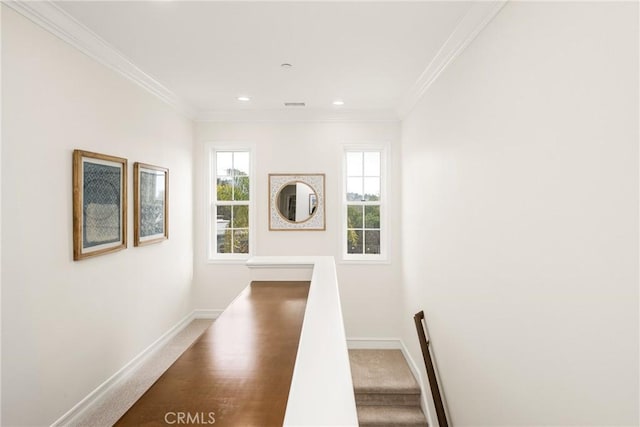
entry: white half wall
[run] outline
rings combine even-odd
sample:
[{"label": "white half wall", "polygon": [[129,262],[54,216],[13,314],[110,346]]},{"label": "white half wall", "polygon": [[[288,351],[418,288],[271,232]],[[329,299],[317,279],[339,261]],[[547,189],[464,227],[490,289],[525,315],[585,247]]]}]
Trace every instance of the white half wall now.
[{"label": "white half wall", "polygon": [[453,426],[577,425],[639,425],[638,364],[638,198],[639,60],[638,2],[509,2],[468,48],[444,72],[402,124],[402,165],[403,339],[416,361],[421,360],[412,314],[424,309]]},{"label": "white half wall", "polygon": [[[2,425],[50,425],[190,312],[190,297],[193,261],[192,213],[193,197],[193,124],[144,90],[33,24],[12,10],[2,6],[2,264]],[[129,248],[119,252],[76,262],[72,261],[72,152],[75,148],[128,158],[129,162]],[[160,244],[133,248],[133,161],[168,167],[170,171],[169,214],[169,240]]]},{"label": "white half wall", "polygon": [[[369,337],[397,336],[398,328],[397,321],[400,283],[399,233],[399,213],[393,207],[399,205],[399,173],[398,160],[399,122],[341,122],[196,122],[196,152],[201,158],[196,164],[196,189],[194,281],[194,308],[225,308],[250,281],[249,270],[242,264],[207,264],[206,217],[210,208],[204,204],[206,192],[206,157],[205,144],[212,142],[227,146],[250,143],[256,146],[257,248],[255,255],[281,256],[292,255],[335,256],[342,305],[347,336]],[[390,143],[391,174],[389,182],[390,210],[391,262],[387,264],[369,265],[351,265],[340,263],[341,186],[343,145],[355,143]],[[268,220],[268,173],[326,173],[326,231],[269,231]]]}]

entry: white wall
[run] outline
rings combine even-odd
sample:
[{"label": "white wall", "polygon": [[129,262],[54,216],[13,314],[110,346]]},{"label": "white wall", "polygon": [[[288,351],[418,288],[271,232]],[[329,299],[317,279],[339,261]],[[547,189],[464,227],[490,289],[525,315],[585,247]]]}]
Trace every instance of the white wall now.
[{"label": "white wall", "polygon": [[438,79],[402,125],[402,237],[404,292],[403,337],[416,361],[422,362],[411,315],[424,308],[454,425],[638,425],[638,75],[638,3],[544,3],[510,2],[456,61]]},{"label": "white wall", "polygon": [[[228,144],[254,143],[256,148],[257,240],[257,255],[333,255],[339,261],[341,236],[340,225],[340,210],[343,144],[388,142],[392,144],[393,175],[389,186],[390,206],[399,206],[399,179],[396,154],[399,136],[399,123],[341,123],[319,122],[237,123],[198,122],[196,126],[196,153],[202,157],[196,164],[196,184],[194,294],[194,307],[223,309],[250,282],[249,270],[243,265],[208,264],[206,259],[207,235],[205,216],[209,209],[201,202],[206,199],[205,144],[212,142]],[[338,264],[337,269],[347,337],[397,336],[398,328],[397,324],[399,283],[399,240],[392,240],[392,263],[385,265],[352,265]],[[268,173],[326,173],[326,231],[269,231],[268,222]],[[391,237],[397,237],[399,230],[399,216],[396,209],[390,209]]]},{"label": "white wall", "polygon": [[[192,199],[193,127],[190,121],[175,114],[171,108],[136,86],[3,6],[2,21],[2,276],[2,425],[49,425],[124,365],[189,312],[193,246],[192,229]],[[72,261],[72,151],[76,148],[129,158],[129,248],[123,251],[77,262]],[[162,244],[133,248],[132,187],[133,161],[141,161],[170,168],[170,239]]]}]

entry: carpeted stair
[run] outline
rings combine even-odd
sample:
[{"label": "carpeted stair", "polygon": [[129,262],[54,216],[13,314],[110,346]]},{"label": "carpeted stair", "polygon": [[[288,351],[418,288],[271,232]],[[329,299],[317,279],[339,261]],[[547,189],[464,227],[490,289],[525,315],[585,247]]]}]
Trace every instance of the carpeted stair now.
[{"label": "carpeted stair", "polygon": [[360,427],[375,426],[387,426],[422,427],[427,426],[427,420],[420,407],[420,388],[400,350],[359,350],[349,350],[352,377],[358,414],[358,419]]}]

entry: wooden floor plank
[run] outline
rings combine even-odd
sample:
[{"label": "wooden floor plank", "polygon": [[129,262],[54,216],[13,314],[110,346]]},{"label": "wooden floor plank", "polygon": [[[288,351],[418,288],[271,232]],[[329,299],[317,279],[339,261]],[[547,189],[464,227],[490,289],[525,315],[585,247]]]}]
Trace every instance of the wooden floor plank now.
[{"label": "wooden floor plank", "polygon": [[309,282],[252,282],[212,325],[154,384],[127,412],[118,422],[117,426],[185,425],[248,426],[279,426],[283,423],[309,288]]}]

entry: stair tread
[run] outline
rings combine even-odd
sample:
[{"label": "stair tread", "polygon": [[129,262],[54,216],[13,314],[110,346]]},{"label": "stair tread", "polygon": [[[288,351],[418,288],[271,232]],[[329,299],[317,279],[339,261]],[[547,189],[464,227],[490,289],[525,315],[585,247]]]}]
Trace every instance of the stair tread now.
[{"label": "stair tread", "polygon": [[392,406],[420,406],[420,394],[396,393],[355,393],[356,405]]},{"label": "stair tread", "polygon": [[400,350],[386,350],[352,349],[349,353],[352,377],[355,393],[382,394],[420,394],[420,388]]},{"label": "stair tread", "polygon": [[420,407],[405,407],[383,406],[358,406],[357,408],[359,425],[364,426],[427,426],[427,421],[425,416]]}]

